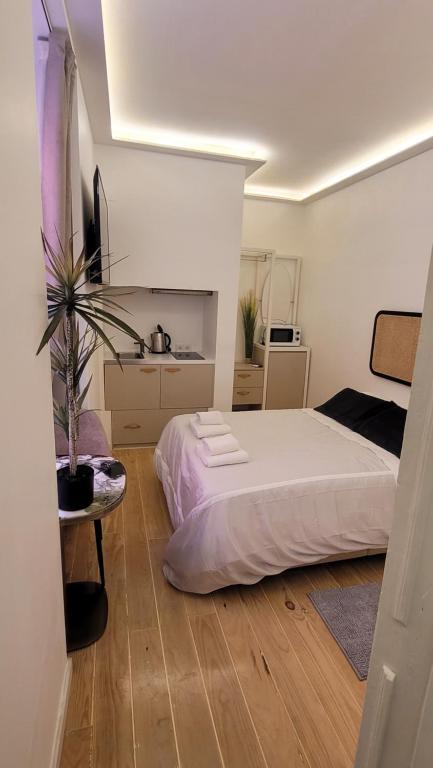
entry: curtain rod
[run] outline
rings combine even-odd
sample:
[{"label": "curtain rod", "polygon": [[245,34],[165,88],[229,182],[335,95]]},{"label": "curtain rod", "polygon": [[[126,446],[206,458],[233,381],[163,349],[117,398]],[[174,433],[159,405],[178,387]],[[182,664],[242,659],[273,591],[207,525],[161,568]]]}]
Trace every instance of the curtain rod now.
[{"label": "curtain rod", "polygon": [[46,6],[45,0],[40,0],[42,7],[46,20],[49,30],[51,33],[53,31],[53,27],[49,16],[48,10]]}]

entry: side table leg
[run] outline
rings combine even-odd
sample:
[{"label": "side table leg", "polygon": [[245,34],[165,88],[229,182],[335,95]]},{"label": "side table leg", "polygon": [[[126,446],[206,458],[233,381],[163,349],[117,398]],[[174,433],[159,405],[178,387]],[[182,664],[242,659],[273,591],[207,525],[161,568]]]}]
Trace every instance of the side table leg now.
[{"label": "side table leg", "polygon": [[100,519],[94,521],[95,534],[97,553],[98,562],[101,582],[102,587],[105,587],[105,582],[104,563],[103,559],[102,538],[103,538],[102,531],[102,523]]}]

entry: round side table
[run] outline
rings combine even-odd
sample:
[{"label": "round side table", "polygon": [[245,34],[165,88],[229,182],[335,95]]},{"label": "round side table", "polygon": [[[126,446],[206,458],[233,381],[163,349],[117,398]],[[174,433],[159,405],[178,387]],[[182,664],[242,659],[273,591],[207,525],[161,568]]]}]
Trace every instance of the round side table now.
[{"label": "round side table", "polygon": [[[73,651],[88,646],[100,638],[105,630],[108,617],[108,599],[105,587],[105,580],[102,541],[102,525],[101,520],[117,508],[125,495],[126,487],[126,469],[121,465],[122,473],[114,479],[108,476],[102,469],[115,462],[119,464],[113,457],[80,455],[78,459],[79,464],[86,463],[94,468],[94,499],[91,505],[86,509],[70,512],[59,509],[60,527],[87,522],[94,522],[95,538],[100,578],[100,582],[86,581],[72,582],[66,583],[66,577],[62,544],[62,556],[64,591],[65,620],[67,652]],[[56,464],[57,469],[68,464],[68,457],[58,457]]]}]

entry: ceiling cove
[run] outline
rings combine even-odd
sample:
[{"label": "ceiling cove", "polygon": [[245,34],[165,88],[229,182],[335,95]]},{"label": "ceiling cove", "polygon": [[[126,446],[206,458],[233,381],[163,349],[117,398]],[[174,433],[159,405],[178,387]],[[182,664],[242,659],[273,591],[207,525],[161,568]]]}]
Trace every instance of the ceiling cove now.
[{"label": "ceiling cove", "polygon": [[[433,27],[433,4],[428,0],[363,0],[362,4],[336,0],[324,4],[306,0],[235,0],[122,0],[102,0],[98,15],[87,19],[86,36],[99,36],[99,54],[103,49],[109,118],[109,140],[126,146],[132,143],[142,148],[243,164],[246,169],[245,196],[255,198],[304,203],[318,198],[433,147],[433,62],[430,31]],[[79,24],[77,3],[66,0],[75,44],[85,46],[83,25]],[[97,134],[103,132],[101,114],[90,115]],[[87,45],[89,66],[92,46]],[[86,98],[91,111],[93,100]]]}]

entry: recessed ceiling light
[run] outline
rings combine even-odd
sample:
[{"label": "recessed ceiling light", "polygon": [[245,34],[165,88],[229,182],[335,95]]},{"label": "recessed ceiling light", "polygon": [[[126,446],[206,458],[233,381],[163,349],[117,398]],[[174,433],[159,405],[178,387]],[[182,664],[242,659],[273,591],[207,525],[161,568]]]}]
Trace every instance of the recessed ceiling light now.
[{"label": "recessed ceiling light", "polygon": [[307,190],[288,190],[270,187],[264,185],[260,186],[245,184],[245,196],[250,197],[256,197],[283,200],[297,202],[307,201],[311,198],[327,191],[331,191],[336,187],[346,182],[354,181],[362,176],[367,175],[369,170],[373,173],[382,167],[391,166],[394,162],[398,162],[433,147],[433,123],[427,123],[405,135],[391,139],[361,158],[349,163],[333,173],[321,179]]},{"label": "recessed ceiling light", "polygon": [[268,198],[272,200],[290,201],[299,202],[303,200],[306,195],[300,191],[292,190],[264,185],[256,185],[247,183],[244,187],[244,193],[246,197],[259,198]]},{"label": "recessed ceiling light", "polygon": [[211,137],[207,135],[199,135],[170,130],[128,124],[112,117],[111,122],[112,139],[150,146],[196,153],[218,155],[223,157],[242,158],[264,162],[269,155],[264,148],[256,146],[249,142],[216,137]]}]

